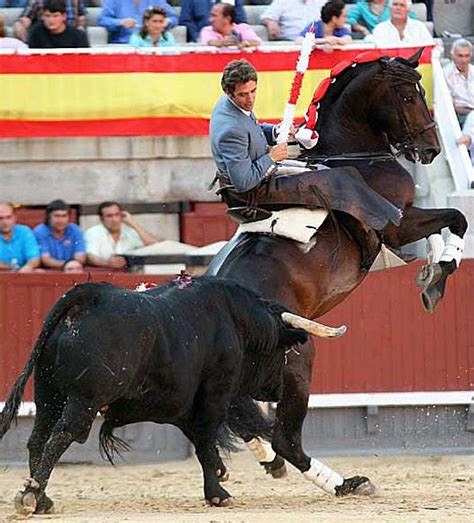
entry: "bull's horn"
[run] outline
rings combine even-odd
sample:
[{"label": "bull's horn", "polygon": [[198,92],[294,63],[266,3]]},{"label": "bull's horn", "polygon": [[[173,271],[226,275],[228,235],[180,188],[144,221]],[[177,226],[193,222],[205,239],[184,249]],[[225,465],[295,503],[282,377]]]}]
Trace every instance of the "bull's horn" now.
[{"label": "bull's horn", "polygon": [[344,325],[336,328],[327,326],[297,315],[286,312],[283,312],[281,316],[283,322],[297,328],[302,329],[311,334],[316,336],[329,338],[330,337],[337,337],[343,335],[348,328]]}]

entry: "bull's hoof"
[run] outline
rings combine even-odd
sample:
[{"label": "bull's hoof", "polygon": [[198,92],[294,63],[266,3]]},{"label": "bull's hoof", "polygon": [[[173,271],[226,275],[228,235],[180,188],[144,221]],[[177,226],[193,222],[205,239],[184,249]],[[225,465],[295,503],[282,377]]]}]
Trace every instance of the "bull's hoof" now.
[{"label": "bull's hoof", "polygon": [[440,290],[437,286],[430,286],[423,291],[420,296],[423,307],[427,313],[433,313],[436,307],[443,296]]},{"label": "bull's hoof", "polygon": [[336,496],[341,497],[349,495],[372,496],[376,494],[376,488],[372,482],[366,477],[362,476],[355,476],[350,478],[345,479],[342,485],[336,487]]},{"label": "bull's hoof", "polygon": [[54,512],[54,503],[48,496],[44,495],[43,496],[39,501],[37,504],[37,508],[36,509],[35,514],[53,514]]},{"label": "bull's hoof", "polygon": [[28,491],[30,492],[19,491],[16,495],[14,499],[14,503],[15,509],[17,513],[24,516],[28,516],[36,512],[37,504],[37,500],[34,492]]},{"label": "bull's hoof", "polygon": [[276,455],[273,461],[269,462],[259,462],[265,469],[266,473],[271,475],[274,479],[279,479],[287,476],[286,462],[280,455]]},{"label": "bull's hoof", "polygon": [[425,290],[430,286],[436,284],[441,278],[443,274],[442,267],[437,263],[429,264],[422,267],[416,277],[415,281],[417,286]]},{"label": "bull's hoof", "polygon": [[216,496],[208,500],[206,500],[206,502],[209,506],[213,506],[220,507],[228,508],[233,506],[233,502],[231,497],[229,497],[222,499]]}]

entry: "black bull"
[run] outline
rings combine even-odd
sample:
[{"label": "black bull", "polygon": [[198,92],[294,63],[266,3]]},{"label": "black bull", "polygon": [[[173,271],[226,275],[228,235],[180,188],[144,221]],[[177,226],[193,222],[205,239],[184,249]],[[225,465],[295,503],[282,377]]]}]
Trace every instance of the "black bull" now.
[{"label": "black bull", "polygon": [[115,427],[142,421],[175,424],[192,441],[203,470],[205,499],[212,505],[227,505],[230,495],[219,485],[226,473],[215,444],[229,449],[231,432],[243,437],[253,435],[270,436],[270,426],[251,399],[279,400],[286,349],[308,340],[304,330],[289,325],[287,309],[274,302],[260,299],[256,294],[234,283],[201,277],[186,286],[176,282],[140,294],[104,283],[79,285],[64,295],[51,309],[25,368],[14,386],[0,419],[0,439],[8,429],[17,412],[26,383],[31,373],[35,372],[34,394],[37,412],[33,431],[28,443],[30,478],[15,499],[18,512],[48,512],[53,503],[44,492],[54,466],[73,441],[85,443],[98,410],[105,416],[100,435],[102,452],[111,460],[115,452],[124,448],[125,444],[112,434]]}]

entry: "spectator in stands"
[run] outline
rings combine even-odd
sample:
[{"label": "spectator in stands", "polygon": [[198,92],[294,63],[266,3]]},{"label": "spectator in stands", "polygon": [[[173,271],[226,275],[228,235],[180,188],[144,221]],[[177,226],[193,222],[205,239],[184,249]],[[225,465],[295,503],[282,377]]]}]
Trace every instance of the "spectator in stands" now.
[{"label": "spectator in stands", "polygon": [[159,7],[153,7],[144,11],[141,29],[138,33],[132,33],[129,44],[134,47],[143,47],[172,46],[176,44],[172,33],[166,29],[168,25],[167,14],[163,8]]},{"label": "spectator in stands", "polygon": [[[201,30],[208,25],[211,12],[211,8],[214,3],[220,3],[212,0],[181,0],[181,11],[178,24],[186,26],[187,30],[187,42],[197,42],[199,38]],[[235,23],[237,24],[246,23],[247,19],[243,4],[243,0],[235,0]]]},{"label": "spectator in stands", "polygon": [[47,268],[61,269],[66,260],[74,259],[83,265],[86,261],[86,249],[84,237],[82,231],[79,226],[70,222],[70,209],[68,204],[62,200],[55,200],[47,205],[45,223],[36,226],[34,232],[40,251],[42,265]]},{"label": "spectator in stands", "polygon": [[467,148],[470,154],[472,164],[474,165],[474,111],[471,111],[469,115],[468,114],[466,118],[463,127],[463,133],[461,137],[457,141],[457,145],[466,145]]},{"label": "spectator in stands", "polygon": [[295,41],[298,37],[303,29],[320,13],[325,0],[274,0],[262,14],[261,23],[267,27],[269,38],[271,40],[288,40]]},{"label": "spectator in stands", "polygon": [[445,67],[444,72],[447,84],[450,91],[457,116],[461,126],[463,125],[467,117],[474,109],[474,66],[470,63],[472,58],[472,45],[470,41],[462,38],[454,41],[451,51],[452,62]]},{"label": "spectator in stands", "polygon": [[[31,5],[27,5],[17,21],[15,22],[13,30],[15,36],[23,41],[27,41],[29,28],[40,22],[42,17],[46,0],[34,0]],[[86,15],[87,11],[83,0],[66,0],[66,21],[68,26],[74,27],[85,31],[86,23]]]},{"label": "spectator in stands", "polygon": [[87,35],[85,31],[67,25],[66,20],[66,5],[64,0],[47,0],[44,5],[44,10],[40,21],[33,26],[29,33],[28,40],[28,44],[30,48],[82,48],[89,47]]},{"label": "spectator in stands", "polygon": [[205,45],[220,47],[225,47],[236,46],[241,49],[261,45],[262,41],[255,32],[249,25],[244,23],[240,24],[235,24],[235,15],[236,11],[234,6],[226,3],[220,3],[214,5],[211,10],[210,21],[211,25],[203,28],[201,32],[199,42]]},{"label": "spectator in stands", "polygon": [[[390,9],[389,0],[359,0],[349,12],[346,19],[351,26],[353,32],[366,36],[372,33],[376,25],[382,22],[390,19]],[[415,14],[409,11],[408,16],[411,18],[416,18]]]},{"label": "spectator in stands", "polygon": [[350,31],[346,26],[347,14],[346,16],[345,2],[342,0],[330,0],[321,8],[321,18],[309,24],[305,27],[297,41],[302,41],[303,37],[310,29],[314,23],[315,41],[315,47],[326,51],[330,51],[334,48],[351,43],[352,39]]},{"label": "spectator in stands", "polygon": [[40,255],[38,246],[33,233],[29,227],[25,225],[16,224],[16,215],[13,206],[7,203],[0,203],[0,270],[12,270],[20,272],[31,272],[40,266]]},{"label": "spectator in stands", "polygon": [[62,271],[66,273],[82,273],[84,272],[84,268],[81,262],[75,259],[70,259],[66,261],[65,261],[62,266]]},{"label": "spectator in stands", "polygon": [[375,26],[372,37],[378,47],[388,47],[421,46],[434,44],[433,39],[424,23],[420,21],[409,18],[408,13],[411,7],[411,0],[391,0],[390,11],[390,19]]},{"label": "spectator in stands", "polygon": [[154,7],[160,7],[164,9],[167,15],[169,29],[177,25],[178,19],[173,7],[165,0],[105,0],[102,11],[99,17],[99,24],[107,29],[109,36],[109,43],[124,44],[128,44],[132,34],[140,29],[144,12],[147,9]]},{"label": "spectator in stands", "polygon": [[5,37],[4,19],[0,16],[0,49],[8,48],[11,49],[18,49],[27,48],[27,45],[15,38]]},{"label": "spectator in stands", "polygon": [[98,213],[102,224],[94,226],[87,230],[85,235],[87,247],[88,262],[92,265],[120,269],[126,268],[126,259],[120,254],[126,254],[130,253],[134,250],[145,245],[150,245],[157,242],[156,238],[148,232],[132,218],[129,212],[123,210],[119,203],[112,201],[107,201],[99,204]]}]

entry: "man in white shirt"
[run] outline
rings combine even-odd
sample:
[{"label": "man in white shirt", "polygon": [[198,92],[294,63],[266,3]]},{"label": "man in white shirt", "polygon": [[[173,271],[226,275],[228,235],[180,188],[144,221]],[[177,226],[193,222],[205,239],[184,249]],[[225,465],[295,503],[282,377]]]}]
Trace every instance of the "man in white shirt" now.
[{"label": "man in white shirt", "polygon": [[400,47],[410,47],[430,45],[434,44],[432,36],[423,22],[408,17],[408,13],[411,7],[411,0],[391,0],[390,11],[390,20],[376,24],[371,38],[378,47],[386,48],[391,47],[395,48]]},{"label": "man in white shirt", "polygon": [[86,231],[85,235],[87,251],[88,263],[92,265],[117,269],[123,269],[126,265],[126,259],[120,254],[127,254],[145,245],[150,245],[157,242],[156,238],[148,232],[139,224],[132,217],[129,212],[123,210],[119,203],[112,201],[108,201],[100,204],[98,209],[98,213],[102,223],[92,227]]},{"label": "man in white shirt", "polygon": [[460,125],[463,125],[468,115],[474,111],[474,66],[470,63],[472,58],[472,44],[469,40],[461,38],[455,41],[452,46],[451,53],[452,61],[444,69],[445,78],[452,97],[453,103]]},{"label": "man in white shirt", "polygon": [[293,41],[297,39],[304,28],[315,19],[319,19],[322,6],[325,4],[326,0],[274,0],[263,13],[261,19],[261,23],[267,27],[269,38],[271,40],[288,40]]}]

